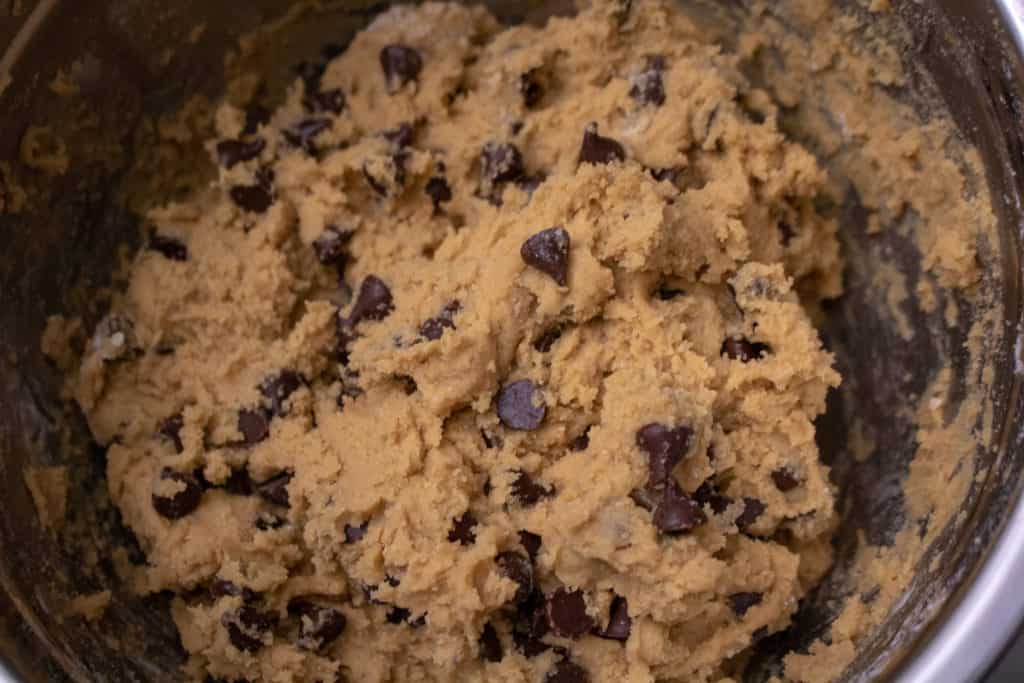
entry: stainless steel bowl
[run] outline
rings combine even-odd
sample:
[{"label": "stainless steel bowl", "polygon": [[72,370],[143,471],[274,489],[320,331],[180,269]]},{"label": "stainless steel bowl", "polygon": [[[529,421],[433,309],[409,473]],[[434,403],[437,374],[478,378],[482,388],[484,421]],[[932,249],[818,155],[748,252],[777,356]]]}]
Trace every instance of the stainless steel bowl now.
[{"label": "stainless steel bowl", "polygon": [[[146,126],[196,92],[215,97],[221,92],[224,48],[283,10],[280,0],[176,0],[43,0],[0,2],[0,163],[34,192],[29,208],[17,215],[0,214],[0,597],[0,681],[175,680],[183,655],[166,611],[167,596],[136,597],[122,589],[106,556],[111,540],[131,557],[139,555],[105,493],[103,450],[91,444],[80,416],[59,401],[60,376],[38,351],[46,315],[63,311],[94,322],[102,313],[120,247],[138,244],[138,224],[124,201],[126,188],[139,179],[136,162],[151,150]],[[892,0],[914,37],[902,55],[911,67],[913,90],[938,92],[966,140],[978,146],[999,223],[998,243],[986,263],[986,280],[1001,300],[1007,327],[990,362],[995,374],[991,390],[995,438],[974,455],[974,465],[988,474],[976,479],[957,519],[949,524],[925,555],[918,574],[880,629],[862,641],[845,680],[972,681],[981,676],[1024,619],[1024,506],[1020,502],[1024,468],[1024,410],[1022,344],[1021,232],[1024,222],[1024,7],[1019,0]],[[933,339],[905,342],[883,315],[864,263],[853,263],[847,273],[847,294],[830,310],[823,331],[848,382],[832,397],[828,417],[821,425],[823,455],[833,467],[846,517],[836,541],[838,562],[826,581],[804,601],[793,628],[757,647],[748,680],[766,680],[788,649],[805,647],[825,631],[850,584],[845,572],[857,543],[885,545],[903,521],[900,497],[879,494],[872,485],[881,479],[900,480],[915,449],[912,425],[878,405],[923,391],[942,352],[948,352],[958,379],[967,373],[962,329],[947,329]],[[298,17],[292,42],[253,58],[255,67],[274,72],[266,98],[290,76],[289,65],[317,58],[321,44],[343,44],[386,3],[352,0],[329,16]],[[71,524],[85,533],[59,539],[40,528],[22,474],[25,465],[67,464],[72,472]],[[17,163],[19,142],[29,125],[59,126],[77,162],[65,174],[49,177]],[[115,597],[104,619],[94,622],[59,618],[63,596],[110,587]],[[880,435],[875,455],[861,463],[842,456],[848,416],[870,419]],[[97,119],[84,126],[81,113],[47,87],[57,70],[78,61],[83,100]],[[876,257],[904,270],[920,269],[920,258],[891,232],[873,237]],[[487,0],[487,4],[505,21],[520,21],[561,8],[561,4]],[[866,239],[855,200],[840,208],[847,247]],[[942,330],[941,321],[914,307],[912,323]],[[168,196],[189,192],[185,184],[158,187]],[[19,16],[3,15],[13,4],[31,10]],[[961,300],[961,313],[968,319],[975,313]],[[2,77],[9,70],[14,81],[4,90]],[[186,155],[164,163],[190,163]]]}]

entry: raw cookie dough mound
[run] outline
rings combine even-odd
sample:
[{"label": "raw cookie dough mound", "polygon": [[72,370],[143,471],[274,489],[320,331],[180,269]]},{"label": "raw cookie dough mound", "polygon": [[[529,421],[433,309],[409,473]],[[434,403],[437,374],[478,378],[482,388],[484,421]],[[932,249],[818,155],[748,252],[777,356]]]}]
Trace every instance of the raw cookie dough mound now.
[{"label": "raw cookie dough mound", "polygon": [[616,4],[599,2],[576,18],[503,29],[483,10],[445,4],[395,8],[376,19],[316,81],[299,82],[268,123],[247,126],[245,113],[225,105],[216,116],[220,138],[209,143],[220,180],[195,199],[151,212],[152,237],[134,263],[128,288],[96,331],[71,385],[98,441],[108,446],[109,490],[148,558],[136,577],[139,592],[175,591],[173,610],[194,680],[299,681],[717,681],[735,674],[750,643],[786,626],[800,599],[828,568],[834,513],[827,468],[819,462],[813,422],[838,378],[802,304],[839,294],[837,227],[814,210],[826,178],[810,154],[778,131],[775,108],[689,20],[658,0],[641,0],[626,18]]}]

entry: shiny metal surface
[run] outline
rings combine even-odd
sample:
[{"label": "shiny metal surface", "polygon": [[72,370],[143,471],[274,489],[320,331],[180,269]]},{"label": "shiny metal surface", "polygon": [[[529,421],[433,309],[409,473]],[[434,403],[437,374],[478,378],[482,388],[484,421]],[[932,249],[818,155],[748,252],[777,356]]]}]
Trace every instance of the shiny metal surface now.
[{"label": "shiny metal surface", "polygon": [[[100,126],[90,135],[123,148],[123,158],[79,168],[58,179],[36,178],[43,200],[26,216],[0,216],[0,456],[0,682],[127,680],[174,680],[181,654],[161,598],[138,599],[118,589],[114,571],[78,572],[80,559],[110,538],[130,551],[132,542],[103,496],[103,452],[90,444],[78,414],[65,411],[58,399],[59,376],[39,354],[38,340],[46,314],[64,311],[95,321],[103,306],[92,294],[109,280],[119,245],[138,240],[136,220],[116,204],[116,189],[130,171],[138,140],[131,134],[147,117],[173,110],[189,92],[219,93],[224,46],[281,11],[281,0],[250,0],[242,11],[230,0],[40,0],[29,17],[0,18],[0,73],[11,66],[15,81],[0,98],[0,161],[17,158],[18,141],[28,123],[59,122],[63,103],[45,88],[55,69],[87,54],[96,74],[82,94],[100,114]],[[948,528],[927,559],[934,570],[923,571],[882,629],[864,642],[847,681],[895,679],[909,683],[973,681],[989,666],[1024,615],[1024,592],[1015,585],[1024,574],[1024,508],[1019,503],[1024,461],[1024,399],[1013,340],[1022,321],[1020,256],[1024,218],[1024,4],[1019,0],[894,0],[893,5],[916,36],[904,57],[918,65],[913,83],[926,91],[935,83],[966,138],[976,144],[985,162],[1001,228],[997,252],[985,266],[1005,308],[1009,334],[994,358],[998,442],[976,454],[976,462],[988,471],[965,502],[963,519]],[[915,446],[912,431],[883,405],[922,390],[943,354],[951,354],[955,372],[965,375],[964,361],[951,352],[964,342],[955,329],[927,344],[908,346],[876,310],[879,304],[864,272],[870,262],[853,260],[848,275],[848,294],[830,314],[825,330],[849,381],[832,400],[823,451],[839,475],[844,509],[858,511],[843,522],[836,570],[800,611],[795,628],[757,649],[750,681],[766,680],[779,666],[780,654],[818,638],[835,614],[832,604],[845,590],[844,560],[863,536],[869,544],[884,545],[901,522],[899,500],[878,501],[871,486],[880,479],[899,476]],[[24,464],[71,464],[77,484],[72,505],[91,534],[64,546],[40,530],[20,473]],[[259,65],[288,76],[286,65],[315,57],[321,44],[345,41],[381,7],[369,1],[352,0],[328,20],[313,16],[296,27],[303,39]],[[112,586],[116,597],[107,618],[94,624],[53,619],[57,595]],[[847,415],[869,415],[884,435],[877,456],[864,463],[843,462],[841,454]],[[874,238],[878,256],[903,269],[920,269],[920,260],[890,233]],[[553,4],[493,0],[487,3],[505,20],[516,21]],[[855,201],[842,208],[843,233],[851,248],[866,238]],[[183,38],[200,21],[208,25],[202,40],[193,45]],[[915,309],[912,322],[926,327],[936,322]],[[165,47],[176,51],[168,62],[160,57]]]}]

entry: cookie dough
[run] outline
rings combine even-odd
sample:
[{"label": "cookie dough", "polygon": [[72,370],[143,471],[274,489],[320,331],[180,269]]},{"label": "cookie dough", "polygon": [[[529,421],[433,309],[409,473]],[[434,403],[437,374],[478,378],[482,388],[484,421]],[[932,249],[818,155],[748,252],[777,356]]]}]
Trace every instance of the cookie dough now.
[{"label": "cookie dough", "polygon": [[830,567],[834,493],[816,447],[814,421],[839,378],[811,323],[808,308],[841,292],[836,224],[815,210],[828,179],[812,155],[781,132],[773,99],[747,82],[730,56],[666,1],[638,0],[630,6],[600,0],[574,18],[554,18],[544,26],[501,27],[484,9],[445,4],[395,8],[381,15],[320,73],[299,80],[269,119],[223,104],[209,149],[220,170],[217,182],[195,198],[150,212],[148,243],[133,262],[127,287],[95,330],[69,387],[107,453],[110,493],[148,558],[135,581],[140,592],[174,591],[173,611],[193,680],[302,681],[724,681],[741,673],[744,651],[759,639],[785,628],[800,599]]}]

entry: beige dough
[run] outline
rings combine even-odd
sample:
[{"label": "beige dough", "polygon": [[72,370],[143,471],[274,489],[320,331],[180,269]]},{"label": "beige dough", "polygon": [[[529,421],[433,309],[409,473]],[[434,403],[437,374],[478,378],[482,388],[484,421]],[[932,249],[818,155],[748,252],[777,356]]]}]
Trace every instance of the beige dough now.
[{"label": "beige dough", "polygon": [[[615,3],[598,2],[577,17],[553,19],[544,27],[501,28],[484,10],[441,4],[396,8],[377,18],[325,72],[319,90],[344,92],[344,108],[328,95],[311,99],[300,82],[267,124],[244,134],[245,113],[226,105],[215,114],[220,141],[241,138],[247,145],[209,147],[214,158],[239,157],[202,196],[151,212],[152,246],[137,256],[127,288],[89,342],[71,386],[97,440],[107,446],[110,494],[149,558],[136,587],[142,592],[170,590],[191,678],[260,681],[723,681],[737,674],[750,643],[786,626],[800,599],[832,563],[833,494],[815,444],[813,422],[838,379],[804,308],[841,292],[836,226],[814,210],[827,179],[812,155],[778,131],[776,108],[694,24],[659,0],[639,0],[628,15]],[[556,226],[569,235],[566,278],[521,253],[528,238]],[[679,462],[668,478],[657,479],[639,433],[650,423],[672,429]],[[423,65],[414,78],[386,80],[379,55],[388,44],[413,47]],[[593,121],[598,135],[617,141],[624,161],[579,163],[584,131]],[[523,379],[537,390],[510,413],[495,409],[502,389]],[[365,315],[367,288],[383,281],[392,301]],[[512,163],[497,163],[493,144],[515,146],[523,166]],[[691,523],[664,531],[669,498]],[[614,606],[626,605],[631,625],[608,624]],[[541,538],[534,560],[527,559],[523,531]],[[409,146],[396,138],[408,123]]]}]

